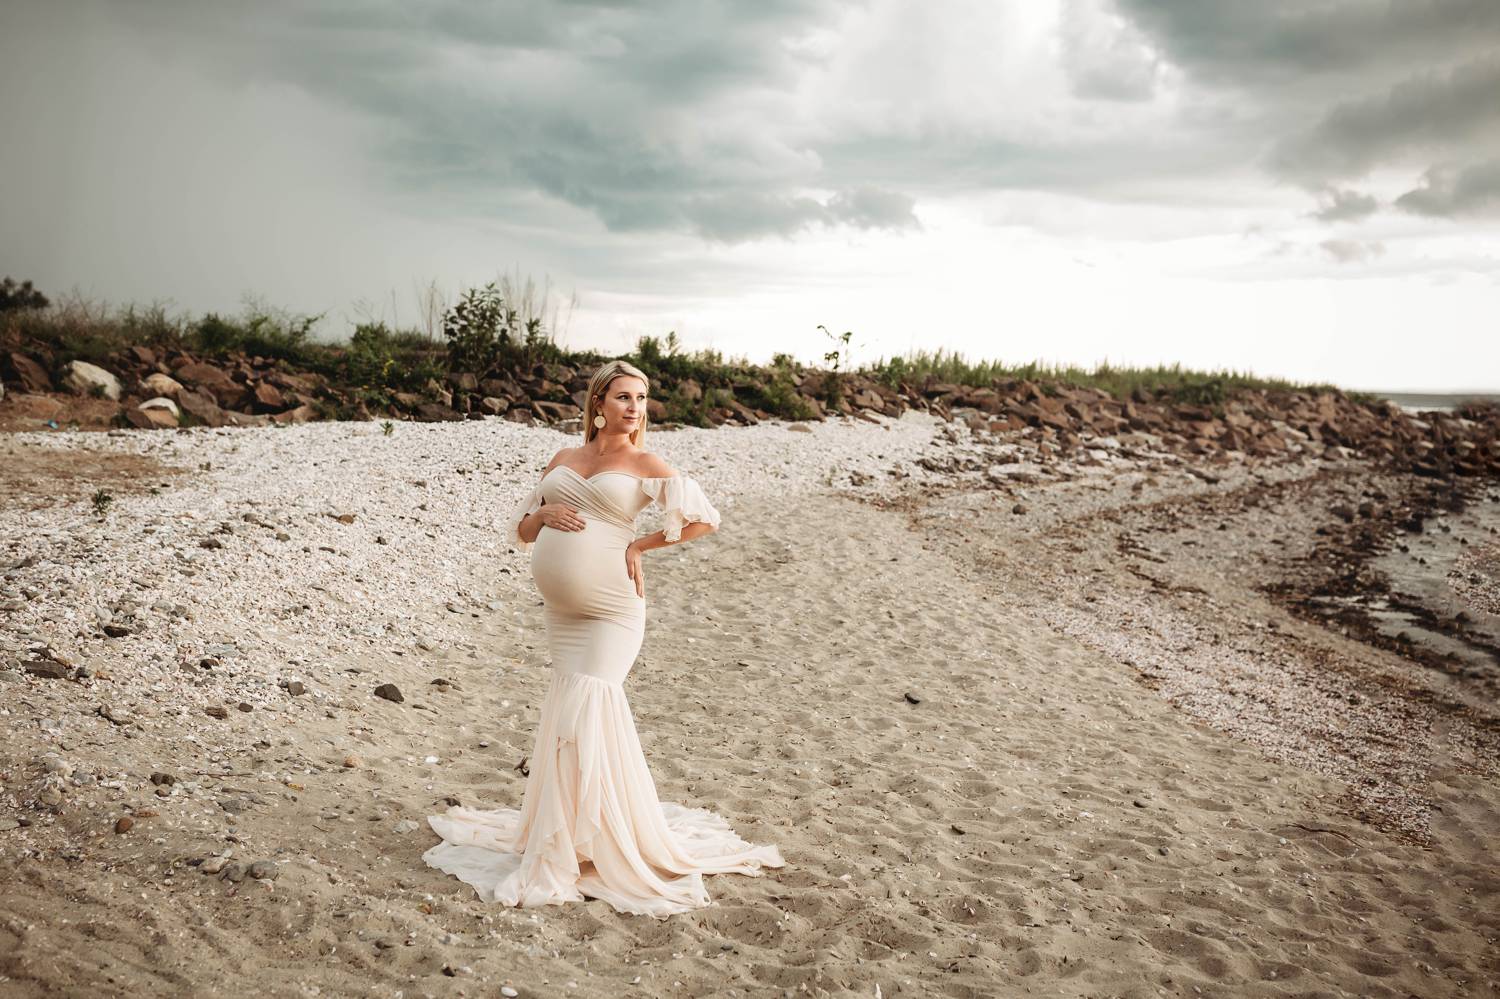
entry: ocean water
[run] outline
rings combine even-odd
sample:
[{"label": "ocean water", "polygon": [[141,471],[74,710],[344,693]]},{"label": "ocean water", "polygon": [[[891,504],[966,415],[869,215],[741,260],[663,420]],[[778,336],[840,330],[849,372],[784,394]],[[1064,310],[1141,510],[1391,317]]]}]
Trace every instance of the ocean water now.
[{"label": "ocean water", "polygon": [[1500,617],[1467,600],[1454,586],[1459,557],[1468,549],[1500,544],[1500,488],[1469,504],[1461,513],[1440,512],[1425,519],[1420,531],[1398,534],[1393,548],[1375,559],[1371,565],[1390,581],[1390,593],[1369,595],[1363,602],[1379,630],[1388,636],[1402,635],[1449,660],[1449,674],[1471,693],[1479,693],[1479,703],[1493,705],[1500,697]]},{"label": "ocean water", "polygon": [[1407,412],[1434,411],[1449,412],[1458,406],[1470,401],[1484,401],[1500,403],[1500,393],[1473,392],[1444,394],[1374,391],[1369,394],[1391,401]]}]

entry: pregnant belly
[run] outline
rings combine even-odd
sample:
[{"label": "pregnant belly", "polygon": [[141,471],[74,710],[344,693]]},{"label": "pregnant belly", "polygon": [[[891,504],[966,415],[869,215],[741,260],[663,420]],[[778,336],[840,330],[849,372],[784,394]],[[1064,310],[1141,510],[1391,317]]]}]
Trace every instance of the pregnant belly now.
[{"label": "pregnant belly", "polygon": [[533,578],[547,606],[558,611],[593,616],[627,616],[639,612],[641,601],[628,574],[624,554],[633,532],[594,520],[589,520],[583,531],[563,531],[543,526],[533,546],[531,564]]}]

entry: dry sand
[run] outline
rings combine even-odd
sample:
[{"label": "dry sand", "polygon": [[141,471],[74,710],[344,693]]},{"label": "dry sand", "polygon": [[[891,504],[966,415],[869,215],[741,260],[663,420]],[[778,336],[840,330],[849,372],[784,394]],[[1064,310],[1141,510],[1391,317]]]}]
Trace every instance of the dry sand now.
[{"label": "dry sand", "polygon": [[[1159,568],[1145,581],[1107,523],[1145,501],[1189,512],[1195,496],[1236,485],[1164,472],[1136,491],[1128,468],[1100,467],[1050,486],[958,488],[925,479],[911,461],[958,445],[920,423],[890,430],[854,423],[797,435],[780,426],[656,437],[668,459],[697,475],[725,514],[722,530],[699,543],[648,555],[648,638],[626,691],[662,798],[718,808],[749,841],[777,843],[788,864],[759,878],[710,877],[714,906],[663,921],[618,914],[602,901],[533,910],[497,910],[419,859],[434,838],[419,821],[452,800],[516,807],[546,671],[541,609],[521,556],[473,540],[484,525],[411,526],[415,556],[393,535],[419,499],[396,482],[422,477],[421,500],[449,513],[475,501],[473,465],[390,468],[390,483],[346,472],[348,496],[317,502],[374,519],[397,543],[340,541],[376,602],[355,599],[348,570],[317,578],[331,602],[269,626],[210,593],[227,562],[210,561],[187,588],[153,577],[135,588],[146,602],[169,590],[151,640],[182,649],[148,685],[97,675],[148,668],[119,649],[140,635],[103,643],[59,628],[60,591],[29,594],[7,620],[49,643],[95,673],[92,685],[11,675],[4,692],[4,815],[30,820],[0,836],[0,995],[496,996],[506,984],[523,996],[1424,996],[1498,994],[1500,806],[1492,729],[1450,710],[1405,722],[1436,725],[1420,753],[1385,747],[1408,766],[1397,785],[1419,812],[1359,813],[1350,784],[1390,782],[1373,750],[1387,732],[1372,706],[1343,741],[1315,738],[1319,690],[1408,711],[1366,672],[1348,669],[1310,681],[1332,657],[1364,655],[1269,604],[1224,607],[1251,587],[1223,562],[1246,531],[1272,529],[1285,511],[1246,512],[1217,560],[1177,559],[1133,535]],[[248,503],[288,510],[298,490],[251,474],[289,440],[313,446],[335,430],[297,429],[178,435],[183,451],[160,495],[122,496],[113,517],[120,550],[136,543],[149,514],[217,503],[198,528]],[[296,535],[280,570],[255,577],[266,606],[306,594],[319,534],[348,526],[313,514],[281,524]],[[487,423],[422,429],[428,450],[497,433],[510,468],[530,468],[562,442],[554,432]],[[275,880],[228,882],[188,865],[228,847],[235,861],[276,860]],[[47,510],[4,510],[3,531],[77,523],[85,498]],[[48,752],[91,780],[66,782],[56,810],[36,805]],[[82,587],[97,599],[112,555],[69,548]],[[209,679],[193,671],[208,634],[243,643]],[[38,540],[0,547],[0,580],[20,588],[45,561],[3,571]],[[310,691],[297,698],[280,689],[289,648],[311,649],[294,670]],[[524,484],[493,474],[479,488],[501,511]],[[206,557],[254,563],[257,544],[233,537]],[[1248,633],[1289,635],[1258,672]],[[200,707],[243,696],[255,709],[213,721]],[[452,560],[450,593],[422,574],[437,556]],[[752,472],[769,455],[790,471],[756,488]],[[397,607],[383,579],[420,581]],[[400,705],[370,695],[385,680],[406,692]],[[102,448],[143,448],[135,436],[93,439]],[[148,779],[155,770],[178,777],[165,798]],[[1182,628],[1210,629],[1226,617],[1217,643]]]}]

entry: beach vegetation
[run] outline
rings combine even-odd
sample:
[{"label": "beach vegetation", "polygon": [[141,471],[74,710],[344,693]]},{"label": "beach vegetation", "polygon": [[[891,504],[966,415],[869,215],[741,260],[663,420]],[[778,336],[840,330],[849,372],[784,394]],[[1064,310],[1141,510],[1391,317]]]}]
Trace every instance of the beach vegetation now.
[{"label": "beach vegetation", "polygon": [[957,352],[940,349],[933,351],[918,351],[874,362],[862,371],[893,389],[904,383],[915,386],[930,381],[970,387],[984,387],[1006,382],[1031,381],[1053,395],[1061,387],[1096,388],[1122,399],[1134,396],[1165,397],[1185,405],[1220,406],[1235,392],[1243,390],[1270,390],[1312,392],[1341,390],[1332,385],[1301,383],[1231,370],[1202,371],[1184,368],[1179,364],[1150,366],[1118,366],[1105,361],[1091,368],[1034,361],[1012,365],[996,360],[970,361]]},{"label": "beach vegetation", "polygon": [[[458,374],[511,379],[536,387],[545,374],[545,398],[560,402],[570,399],[568,382],[608,358],[597,350],[574,350],[561,346],[562,308],[548,288],[518,274],[465,289],[450,305],[433,288],[427,298],[422,327],[402,327],[374,317],[357,319],[345,340],[316,339],[313,330],[325,316],[278,310],[251,298],[237,315],[210,312],[199,316],[172,316],[162,303],[111,308],[73,294],[54,303],[28,282],[0,281],[0,339],[14,347],[23,346],[55,370],[75,358],[107,367],[133,346],[154,349],[162,371],[172,351],[226,363],[237,357],[258,367],[279,361],[337,384],[345,402],[319,401],[314,413],[344,419],[361,410],[394,414],[404,407],[398,395],[436,401]],[[920,349],[855,367],[850,361],[854,332],[836,333],[819,323],[826,349],[818,353],[823,365],[805,364],[785,351],[758,365],[712,348],[687,350],[677,331],[639,337],[626,358],[646,372],[669,423],[711,427],[730,413],[747,419],[749,411],[797,421],[817,417],[820,408],[845,409],[850,392],[874,382],[892,390],[931,394],[933,386],[1012,388],[1028,381],[1049,396],[1077,387],[1097,389],[1117,398],[1152,399],[1222,411],[1227,401],[1244,390],[1317,392],[1340,391],[1331,385],[1299,383],[1232,370],[1200,371],[1178,365],[1124,366],[1105,362],[1089,367],[1033,361],[972,360],[957,351]],[[183,427],[199,422],[183,413]]]}]

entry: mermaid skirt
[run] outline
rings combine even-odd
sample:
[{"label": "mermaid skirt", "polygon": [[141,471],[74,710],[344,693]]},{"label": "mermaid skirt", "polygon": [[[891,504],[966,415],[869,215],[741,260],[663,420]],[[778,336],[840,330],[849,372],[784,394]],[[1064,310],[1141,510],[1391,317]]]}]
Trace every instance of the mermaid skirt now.
[{"label": "mermaid skirt", "polygon": [[785,864],[776,846],[753,846],[742,839],[712,810],[659,801],[622,684],[639,652],[644,630],[644,606],[624,570],[623,540],[609,525],[591,521],[583,532],[541,531],[533,553],[533,575],[547,605],[546,620],[553,663],[520,809],[479,810],[458,806],[427,820],[442,841],[422,855],[425,862],[466,882],[486,901],[525,907],[599,898],[623,912],[661,917],[711,904],[702,875],[720,873],[754,874]]}]

